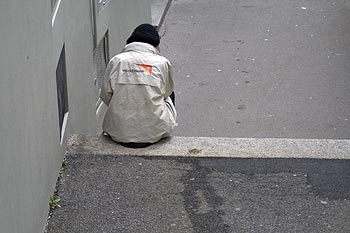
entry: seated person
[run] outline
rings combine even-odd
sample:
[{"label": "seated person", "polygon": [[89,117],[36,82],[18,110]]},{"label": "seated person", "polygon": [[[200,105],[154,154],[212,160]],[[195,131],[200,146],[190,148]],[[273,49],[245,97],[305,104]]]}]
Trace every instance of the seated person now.
[{"label": "seated person", "polygon": [[103,122],[103,131],[115,141],[125,146],[132,147],[144,147],[156,142],[163,138],[169,137],[171,133],[176,125],[176,117],[177,115],[174,104],[175,99],[174,90],[173,70],[171,64],[165,57],[161,56],[159,51],[160,37],[156,29],[151,24],[142,24],[136,28],[128,39],[126,45],[121,53],[113,57],[108,64],[100,97],[107,106],[107,110]]}]

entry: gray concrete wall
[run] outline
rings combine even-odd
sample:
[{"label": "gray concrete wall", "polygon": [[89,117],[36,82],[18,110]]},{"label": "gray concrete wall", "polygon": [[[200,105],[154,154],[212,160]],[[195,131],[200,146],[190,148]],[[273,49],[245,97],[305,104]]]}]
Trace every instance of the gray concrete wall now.
[{"label": "gray concrete wall", "polygon": [[109,53],[111,57],[115,55],[120,52],[123,48],[125,44],[127,39],[130,35],[135,27],[144,22],[151,23],[151,10],[149,1],[141,0],[128,1],[122,0],[109,0],[106,6],[97,16],[97,42],[99,42],[104,35],[107,30],[109,34],[110,43]]},{"label": "gray concrete wall", "polygon": [[[34,233],[43,232],[48,212],[49,197],[53,191],[66,146],[66,137],[71,133],[95,134],[97,127],[95,112],[94,72],[92,52],[94,48],[90,1],[82,0],[67,1],[61,0],[55,19],[52,25],[52,16],[51,1],[42,0],[30,1],[0,1],[0,10],[0,116],[0,232],[23,233]],[[99,22],[99,27],[97,31],[101,32],[108,28],[110,35],[110,50],[111,56],[122,48],[128,35],[134,26],[142,22],[150,22],[150,8],[147,1],[135,0],[122,1],[110,0],[98,17],[104,17]],[[61,145],[59,128],[56,83],[56,68],[63,45],[65,45],[69,111],[68,121],[65,136]]]}]

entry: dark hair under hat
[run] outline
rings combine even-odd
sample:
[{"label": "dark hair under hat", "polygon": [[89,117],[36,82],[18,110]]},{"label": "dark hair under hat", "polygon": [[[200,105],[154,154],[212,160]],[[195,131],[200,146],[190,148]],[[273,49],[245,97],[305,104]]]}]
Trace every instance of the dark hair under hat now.
[{"label": "dark hair under hat", "polygon": [[149,24],[142,24],[135,28],[135,29],[131,35],[127,40],[127,44],[134,42],[141,42],[150,44],[156,47],[160,44],[160,37],[155,27]]}]

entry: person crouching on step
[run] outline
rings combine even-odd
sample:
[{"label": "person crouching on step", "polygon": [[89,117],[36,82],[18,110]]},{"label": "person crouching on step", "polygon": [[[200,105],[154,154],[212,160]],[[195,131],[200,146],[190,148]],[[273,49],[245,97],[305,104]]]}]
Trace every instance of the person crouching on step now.
[{"label": "person crouching on step", "polygon": [[111,59],[107,67],[103,86],[101,90],[100,97],[107,106],[107,110],[103,122],[103,130],[105,134],[109,135],[111,139],[125,146],[134,148],[145,147],[157,142],[163,138],[169,137],[174,128],[177,124],[176,117],[173,71],[172,66],[168,59],[160,55],[159,47],[160,41],[160,37],[156,29],[151,24],[140,24],[133,32],[127,40],[127,43],[122,52]]}]

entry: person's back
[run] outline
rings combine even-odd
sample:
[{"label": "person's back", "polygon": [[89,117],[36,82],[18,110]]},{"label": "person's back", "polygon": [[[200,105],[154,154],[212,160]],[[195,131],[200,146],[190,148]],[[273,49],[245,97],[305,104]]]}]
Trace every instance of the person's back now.
[{"label": "person's back", "polygon": [[104,86],[101,92],[101,99],[105,102],[108,107],[103,123],[103,130],[115,141],[123,143],[154,143],[165,137],[169,136],[176,124],[176,111],[172,101],[169,97],[173,92],[174,87],[172,69],[170,62],[159,54],[157,47],[159,43],[157,40],[149,40],[146,34],[150,31],[156,36],[160,36],[151,25],[144,24],[136,28],[134,32],[128,40],[123,52],[112,58],[107,68]]}]

